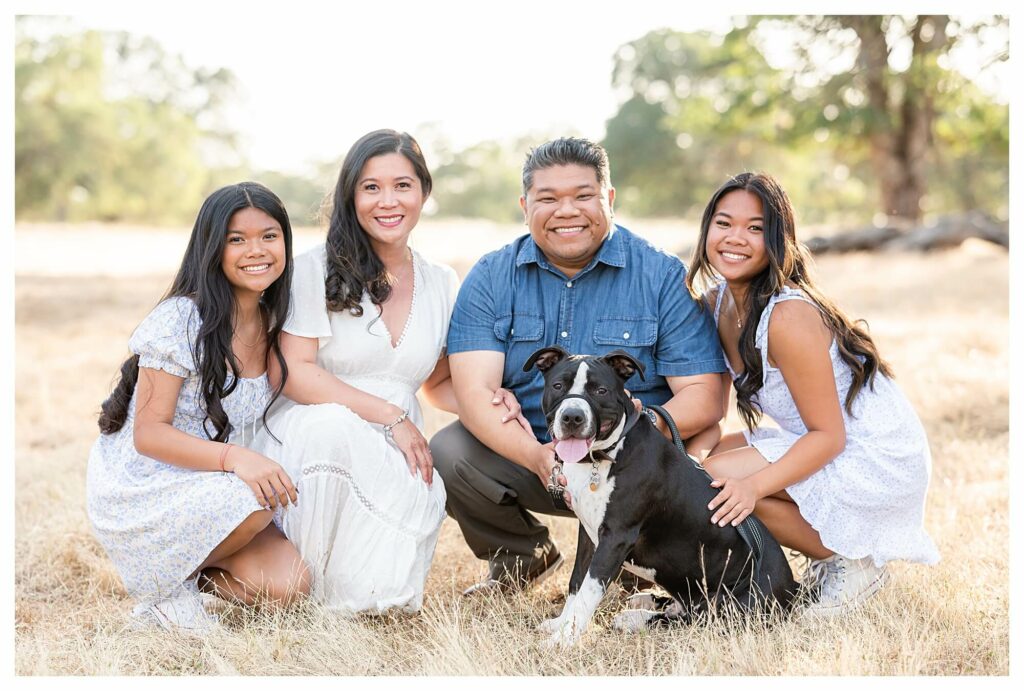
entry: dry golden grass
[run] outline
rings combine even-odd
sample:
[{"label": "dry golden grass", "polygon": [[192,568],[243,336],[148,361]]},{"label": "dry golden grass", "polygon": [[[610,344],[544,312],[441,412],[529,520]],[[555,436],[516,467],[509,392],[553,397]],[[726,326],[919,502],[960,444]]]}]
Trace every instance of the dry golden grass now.
[{"label": "dry golden grass", "polygon": [[[453,520],[445,522],[428,582],[425,606],[420,616],[341,619],[310,604],[283,613],[232,608],[219,631],[201,641],[163,632],[128,631],[130,604],[114,569],[91,534],[83,500],[87,452],[96,434],[95,414],[126,351],[128,335],[164,291],[170,277],[104,279],[16,277],[16,376],[15,673],[26,675],[193,674],[296,675],[659,675],[722,674],[1005,675],[1009,672],[1008,557],[1008,380],[1009,376],[1008,261],[1006,254],[972,246],[933,255],[858,255],[818,260],[821,285],[853,315],[864,317],[927,428],[935,462],[925,521],[944,558],[936,567],[894,564],[892,583],[857,616],[831,623],[782,622],[769,630],[741,619],[629,636],[612,631],[609,624],[622,596],[611,593],[583,645],[565,654],[547,655],[533,626],[560,610],[571,569],[568,565],[536,590],[506,599],[465,600],[457,593],[484,574],[484,566],[470,555]],[[548,519],[567,561],[574,554],[576,527],[571,519]],[[428,434],[447,422],[449,416],[427,410]]]}]

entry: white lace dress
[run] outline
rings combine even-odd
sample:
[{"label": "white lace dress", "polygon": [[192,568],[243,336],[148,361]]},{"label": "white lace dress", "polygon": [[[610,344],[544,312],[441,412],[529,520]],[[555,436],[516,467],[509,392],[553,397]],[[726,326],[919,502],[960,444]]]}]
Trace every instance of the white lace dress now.
[{"label": "white lace dress", "polygon": [[[248,486],[232,473],[196,471],[165,463],[137,453],[134,443],[135,398],[133,394],[124,426],[116,434],[101,434],[90,451],[86,477],[87,509],[94,533],[120,573],[129,595],[143,604],[174,596],[215,547],[250,515],[262,509]],[[140,367],[158,369],[183,379],[172,423],[174,427],[198,438],[208,439],[203,430],[205,411],[192,347],[201,322],[193,300],[180,297],[163,301],[142,321],[129,340],[129,349],[140,356]],[[235,390],[221,402],[233,428],[230,441],[241,446],[251,443],[271,393],[266,374],[256,378],[240,379]]]},{"label": "white lace dress", "polygon": [[[326,606],[347,613],[380,612],[393,607],[416,612],[421,607],[424,585],[445,511],[446,496],[441,478],[436,472],[429,488],[419,475],[411,476],[401,451],[384,435],[382,426],[368,422],[339,404],[299,405],[287,400],[272,413],[267,426],[279,442],[262,431],[257,440],[257,448],[283,465],[299,489],[298,506],[279,512],[278,522],[305,559],[313,576],[313,596]],[[396,347],[376,307],[364,296],[362,317],[327,310],[324,285],[326,268],[324,245],[295,258],[290,315],[283,328],[290,334],[318,339],[317,364],[352,386],[384,399],[408,411],[410,419],[422,430],[423,418],[415,393],[430,374],[443,351],[458,284],[456,273],[447,266],[431,264],[414,252],[414,290],[410,314]]]},{"label": "white lace dress", "polygon": [[[873,389],[865,384],[854,400],[852,417],[845,409],[845,400],[852,381],[852,372],[841,358],[834,338],[829,351],[845,424],[846,445],[843,451],[819,471],[785,489],[798,506],[802,516],[817,530],[825,547],[852,560],[870,556],[878,567],[893,559],[934,564],[940,559],[935,545],[923,528],[924,505],[931,473],[931,457],[925,432],[913,408],[894,382],[880,373],[875,376]],[[763,386],[753,399],[780,428],[758,427],[751,433],[743,429],[748,442],[771,463],[778,461],[807,430],[780,371],[768,362],[768,326],[776,303],[796,299],[815,304],[800,291],[787,286],[770,300],[760,318],[754,339],[763,363]],[[720,284],[714,318],[717,322],[726,285]]]}]

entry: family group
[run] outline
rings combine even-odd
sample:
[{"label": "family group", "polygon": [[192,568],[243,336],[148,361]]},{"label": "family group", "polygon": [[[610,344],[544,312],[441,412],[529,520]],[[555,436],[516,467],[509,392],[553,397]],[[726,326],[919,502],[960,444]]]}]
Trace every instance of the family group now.
[{"label": "family group", "polygon": [[[806,614],[826,616],[851,612],[885,584],[891,560],[934,563],[940,558],[922,523],[931,462],[925,431],[863,323],[851,319],[815,285],[807,251],[796,239],[793,206],[779,182],[763,173],[741,173],[724,182],[707,202],[689,265],[613,221],[615,196],[607,154],[599,144],[572,136],[539,144],[525,156],[520,203],[528,233],[480,258],[461,281],[453,269],[429,260],[409,245],[433,181],[419,146],[409,134],[381,129],[358,139],[344,159],[333,194],[325,243],[293,258],[290,220],[281,200],[261,183],[243,182],[214,191],[199,210],[181,266],[166,294],[133,332],[116,387],[104,404],[87,471],[87,510],[95,534],[121,575],[137,624],[206,632],[225,602],[285,606],[305,597],[345,614],[419,610],[442,522],[451,515],[473,554],[488,564],[488,575],[464,594],[513,593],[549,575],[564,562],[539,514],[574,517],[571,491],[549,492],[560,458],[542,404],[544,377],[523,364],[545,345],[592,356],[623,350],[646,372],[625,382],[638,407],[662,406],[717,490],[708,519],[725,530],[754,514],[782,545],[809,558],[801,583],[816,590]],[[427,440],[418,394],[428,404],[458,417]],[[743,431],[723,435],[723,423],[733,391]],[[665,419],[653,418],[662,434],[671,433]]]}]

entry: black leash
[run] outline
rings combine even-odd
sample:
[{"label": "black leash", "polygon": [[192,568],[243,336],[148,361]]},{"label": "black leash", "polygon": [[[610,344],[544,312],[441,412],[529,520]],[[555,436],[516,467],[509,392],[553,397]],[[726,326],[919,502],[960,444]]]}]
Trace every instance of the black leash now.
[{"label": "black leash", "polygon": [[[755,573],[759,573],[761,569],[763,550],[763,539],[762,530],[765,526],[751,513],[736,528],[742,538],[754,556],[754,563]],[[673,442],[677,449],[711,482],[713,478],[694,457],[687,453],[684,443],[672,418],[663,407],[656,405],[645,406],[659,415],[665,422],[671,433]]]}]

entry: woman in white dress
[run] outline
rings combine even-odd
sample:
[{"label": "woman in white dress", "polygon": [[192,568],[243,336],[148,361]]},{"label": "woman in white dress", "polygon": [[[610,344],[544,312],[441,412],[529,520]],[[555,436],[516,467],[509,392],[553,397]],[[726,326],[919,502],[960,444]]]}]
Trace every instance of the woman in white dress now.
[{"label": "woman in white dress", "polygon": [[167,295],[136,329],[128,343],[133,355],[122,365],[120,382],[103,405],[99,424],[102,434],[91,449],[87,472],[87,508],[94,532],[118,570],[130,595],[140,603],[133,612],[140,623],[193,631],[207,630],[215,620],[205,612],[197,581],[202,573],[205,586],[226,598],[250,604],[259,596],[286,604],[308,591],[305,570],[295,549],[272,523],[274,509],[297,500],[293,483],[277,463],[245,448],[273,396],[266,374],[267,361],[282,357],[276,341],[288,309],[291,244],[290,224],[282,203],[271,191],[256,183],[241,183],[219,189],[203,202],[183,262]]},{"label": "woman in white dress", "polygon": [[[796,240],[793,210],[784,191],[774,179],[764,174],[743,173],[729,180],[713,196],[704,213],[699,241],[687,279],[688,288],[696,295],[695,284],[716,285],[707,292],[707,303],[713,310],[746,430],[723,437],[704,462],[720,491],[710,506],[712,523],[736,525],[753,511],[782,544],[800,551],[813,560],[804,581],[818,591],[818,599],[807,607],[805,616],[833,616],[847,613],[878,591],[887,580],[886,562],[904,560],[933,564],[940,556],[923,528],[924,503],[930,476],[931,459],[925,432],[915,412],[892,379],[892,373],[867,332],[818,291],[808,273],[809,254]],[[759,427],[762,413],[773,419],[779,428]]]},{"label": "woman in white dress", "polygon": [[[445,493],[441,478],[434,473],[416,392],[420,390],[434,407],[456,412],[444,347],[458,280],[452,268],[429,262],[409,247],[408,240],[431,189],[431,178],[418,145],[408,134],[379,129],[357,140],[343,162],[335,192],[326,243],[296,258],[292,289],[292,308],[281,340],[288,376],[284,391],[288,400],[272,412],[259,446],[295,479],[303,501],[278,515],[281,525],[312,571],[313,597],[330,608],[350,614],[358,612],[380,613],[392,607],[417,612],[422,604],[424,583],[445,513]],[[271,368],[272,378],[282,370]]]}]

